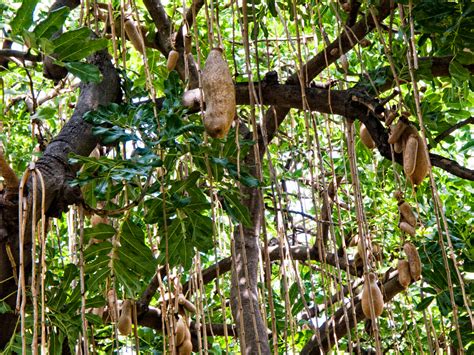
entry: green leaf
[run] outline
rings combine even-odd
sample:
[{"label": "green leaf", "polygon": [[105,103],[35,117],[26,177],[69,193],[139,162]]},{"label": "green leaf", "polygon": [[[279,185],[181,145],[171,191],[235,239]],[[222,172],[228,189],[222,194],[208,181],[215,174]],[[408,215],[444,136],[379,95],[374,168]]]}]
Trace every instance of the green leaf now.
[{"label": "green leaf", "polygon": [[38,24],[33,31],[37,39],[42,38],[46,38],[48,39],[61,28],[69,14],[70,10],[69,7],[64,6],[49,13],[48,17],[43,21]]},{"label": "green leaf", "polygon": [[89,39],[82,41],[76,41],[70,45],[64,48],[60,52],[56,47],[56,52],[58,56],[58,60],[65,61],[77,61],[82,59],[108,46],[108,39]]},{"label": "green leaf", "polygon": [[78,61],[97,51],[106,47],[108,43],[108,39],[91,39],[92,33],[90,29],[84,27],[79,29],[63,33],[57,38],[52,41],[55,47],[55,52],[58,56],[58,60],[63,61]]},{"label": "green leaf", "polygon": [[56,53],[63,51],[67,48],[81,41],[85,41],[91,37],[92,33],[90,29],[86,27],[81,27],[83,28],[62,33],[59,37],[53,40],[53,45],[54,43]]},{"label": "green leaf", "polygon": [[28,30],[31,25],[32,25],[33,21],[33,14],[37,4],[40,1],[36,0],[28,0],[22,2],[22,4],[16,13],[16,15],[10,24],[12,30],[12,34],[20,34],[24,30]]},{"label": "green leaf", "polygon": [[4,314],[11,311],[12,310],[10,306],[4,301],[0,301],[0,314]]},{"label": "green leaf", "polygon": [[87,83],[91,82],[94,83],[99,83],[102,79],[101,73],[99,69],[95,65],[87,63],[77,62],[67,62],[63,63],[70,73],[74,75],[79,78],[82,82]]},{"label": "green leaf", "polygon": [[231,217],[242,223],[244,226],[249,227],[252,225],[251,222],[250,214],[247,207],[240,202],[240,198],[231,192],[225,191],[221,193],[224,198],[224,207]]},{"label": "green leaf", "polygon": [[432,302],[435,298],[435,296],[428,296],[430,297],[425,297],[420,303],[416,305],[416,311],[421,311],[427,308]]},{"label": "green leaf", "polygon": [[113,227],[107,224],[99,223],[99,224],[91,228],[85,228],[84,231],[84,238],[85,242],[90,242],[88,241],[92,238],[103,240],[109,239],[115,235],[116,231]]},{"label": "green leaf", "polygon": [[470,79],[470,71],[466,68],[460,63],[454,60],[450,63],[449,67],[449,71],[451,76],[456,79],[460,81],[466,81]]}]

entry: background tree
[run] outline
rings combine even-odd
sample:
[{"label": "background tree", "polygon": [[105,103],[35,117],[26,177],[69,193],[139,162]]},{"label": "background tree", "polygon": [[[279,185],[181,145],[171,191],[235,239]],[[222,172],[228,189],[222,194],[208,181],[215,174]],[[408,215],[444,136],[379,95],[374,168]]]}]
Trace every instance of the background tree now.
[{"label": "background tree", "polygon": [[[98,353],[129,349],[145,352],[189,352],[188,342],[194,351],[257,353],[322,353],[335,349],[351,352],[465,352],[472,346],[472,208],[472,135],[474,50],[474,5],[469,1],[296,1],[162,2],[157,0],[94,2],[59,0],[52,3],[35,1],[2,3],[3,47],[0,51],[2,87],[0,233],[0,346],[5,352]],[[201,98],[201,75],[209,51],[220,46],[234,78],[237,108],[233,127],[224,139],[210,138],[201,122],[206,103]],[[379,290],[385,306],[378,318],[377,292],[368,296],[370,287]],[[410,262],[408,269],[399,269],[400,259]],[[393,136],[400,126],[406,127],[398,140]],[[167,58],[179,56],[174,69]]]}]

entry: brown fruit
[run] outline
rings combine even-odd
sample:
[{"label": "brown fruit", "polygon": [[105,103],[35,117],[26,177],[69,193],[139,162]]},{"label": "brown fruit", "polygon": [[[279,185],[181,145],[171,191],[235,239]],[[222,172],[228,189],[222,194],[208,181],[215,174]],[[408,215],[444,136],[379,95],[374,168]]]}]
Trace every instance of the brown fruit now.
[{"label": "brown fruit", "polygon": [[199,104],[201,100],[201,90],[199,88],[190,90],[184,92],[182,100],[182,105],[186,107],[192,107],[195,105],[199,105]]},{"label": "brown fruit", "polygon": [[122,308],[120,316],[118,320],[117,327],[121,335],[128,335],[131,333],[132,329],[132,304],[130,300],[125,300],[122,305]]},{"label": "brown fruit", "polygon": [[421,137],[418,136],[418,147],[416,160],[416,164],[415,168],[413,172],[409,177],[410,180],[413,185],[419,185],[423,180],[427,176],[429,167],[428,166],[429,163],[427,159],[427,154],[426,147]]},{"label": "brown fruit", "polygon": [[412,226],[407,222],[403,220],[399,223],[399,228],[404,232],[412,236],[415,236],[416,232],[415,228]]},{"label": "brown fruit", "polygon": [[391,128],[391,132],[388,139],[388,143],[390,144],[394,144],[399,140],[407,126],[407,122],[402,119],[399,119],[396,125],[392,126]]},{"label": "brown fruit", "polygon": [[398,206],[400,214],[407,223],[414,227],[416,226],[416,216],[415,216],[411,207],[406,201],[401,201]]},{"label": "brown fruit", "polygon": [[407,176],[411,176],[414,172],[417,161],[418,141],[417,135],[412,134],[408,137],[403,153],[403,163],[404,171]]},{"label": "brown fruit", "polygon": [[397,265],[398,273],[398,278],[400,285],[401,285],[405,288],[406,288],[410,285],[411,281],[411,276],[408,261],[404,260],[398,260],[398,267]]},{"label": "brown fruit", "polygon": [[349,68],[349,63],[346,55],[344,54],[340,56],[340,62],[341,66],[345,73],[347,73]]},{"label": "brown fruit", "polygon": [[178,347],[178,355],[190,355],[192,352],[192,343],[190,339],[185,340],[182,345]]},{"label": "brown fruit", "polygon": [[189,34],[187,34],[184,39],[184,50],[186,54],[187,54],[191,53],[192,47],[192,36]]},{"label": "brown fruit", "polygon": [[196,307],[191,302],[187,300],[183,294],[180,294],[178,297],[178,303],[183,306],[186,310],[192,313],[196,313]]},{"label": "brown fruit", "polygon": [[377,278],[375,274],[371,273],[367,276],[362,293],[362,309],[364,314],[367,318],[371,318],[371,304],[373,305],[374,317],[377,317],[381,315],[384,307],[383,296],[377,284]]},{"label": "brown fruit", "polygon": [[409,265],[410,272],[412,279],[416,281],[420,279],[421,275],[421,261],[418,252],[416,248],[412,243],[408,242],[404,244],[404,251],[407,257]]},{"label": "brown fruit", "polygon": [[114,289],[110,289],[107,293],[108,312],[109,312],[112,322],[116,321],[118,317],[117,301],[117,297],[116,293]]},{"label": "brown fruit", "polygon": [[105,217],[99,216],[101,215],[94,214],[91,218],[91,223],[92,227],[93,227],[97,225],[103,223],[101,224],[106,224],[108,223],[108,219]]},{"label": "brown fruit", "polygon": [[393,150],[394,148],[395,153],[402,153],[403,151],[404,142],[402,138],[400,139],[394,143]]},{"label": "brown fruit", "polygon": [[125,32],[127,36],[136,50],[143,54],[145,51],[145,47],[144,42],[139,29],[137,27],[133,20],[129,19],[126,19],[124,25]]},{"label": "brown fruit", "polygon": [[171,50],[168,55],[167,64],[167,68],[170,72],[174,70],[176,66],[177,62],[179,58],[179,52],[175,50]]},{"label": "brown fruit", "polygon": [[374,149],[376,145],[371,136],[369,132],[364,124],[361,124],[360,127],[360,138],[362,142],[366,147],[370,149]]},{"label": "brown fruit", "polygon": [[206,104],[206,109],[204,119],[204,125],[207,133],[214,138],[222,138],[226,136],[234,119],[236,103],[234,83],[233,83],[229,68],[222,54],[222,50],[216,48],[211,50],[207,59],[205,67],[202,74],[202,84],[204,97]]},{"label": "brown fruit", "polygon": [[175,346],[179,346],[185,341],[186,335],[187,326],[185,322],[182,317],[178,317],[180,318],[176,321],[175,330]]},{"label": "brown fruit", "polygon": [[3,148],[0,144],[0,174],[4,179],[4,183],[6,188],[9,189],[18,189],[19,187],[19,180],[17,176],[4,157]]},{"label": "brown fruit", "polygon": [[369,47],[371,45],[371,41],[365,38],[363,39],[359,42],[361,47],[364,48]]}]

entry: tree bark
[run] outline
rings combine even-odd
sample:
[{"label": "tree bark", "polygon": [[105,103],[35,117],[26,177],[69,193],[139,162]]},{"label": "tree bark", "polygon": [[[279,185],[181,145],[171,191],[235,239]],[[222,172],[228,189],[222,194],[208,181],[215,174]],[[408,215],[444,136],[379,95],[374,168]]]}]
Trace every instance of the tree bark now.
[{"label": "tree bark", "polygon": [[[106,105],[112,102],[117,102],[121,96],[119,78],[107,52],[101,51],[89,57],[89,63],[97,65],[103,76],[103,80],[98,84],[81,84],[81,92],[74,113],[58,135],[48,146],[43,155],[35,165],[41,172],[44,178],[47,216],[52,217],[60,216],[62,212],[67,210],[69,205],[80,201],[81,196],[79,188],[73,188],[68,184],[73,179],[78,168],[70,165],[67,159],[70,153],[88,156],[98,142],[97,138],[92,135],[92,126],[83,120],[84,113],[96,109],[101,105]],[[15,308],[17,286],[13,277],[13,269],[8,257],[7,248],[12,252],[16,265],[19,265],[18,201],[6,205],[1,203],[0,236],[0,299],[7,297],[5,301],[13,310]],[[15,328],[17,316],[13,313],[0,314],[0,322],[3,330],[0,334],[0,348],[3,348],[10,338]],[[37,221],[40,215],[34,216],[30,214],[25,235],[24,251],[26,280],[31,274],[31,225]],[[28,181],[26,190],[30,207],[32,200],[32,184]],[[42,195],[39,191],[38,198]]]}]

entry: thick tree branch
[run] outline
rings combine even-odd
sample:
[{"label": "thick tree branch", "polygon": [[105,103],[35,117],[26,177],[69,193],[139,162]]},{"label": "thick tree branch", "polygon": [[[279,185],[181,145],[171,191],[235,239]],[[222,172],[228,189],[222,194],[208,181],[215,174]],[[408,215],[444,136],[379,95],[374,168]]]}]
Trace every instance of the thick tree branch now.
[{"label": "thick tree branch", "polygon": [[[47,216],[58,216],[67,209],[69,204],[76,203],[80,198],[80,191],[70,186],[69,181],[74,178],[78,167],[71,167],[68,161],[70,153],[88,156],[97,143],[97,139],[92,133],[92,126],[84,121],[83,117],[85,113],[96,109],[101,105],[106,105],[112,102],[117,102],[120,97],[119,77],[107,52],[101,51],[88,58],[89,63],[96,65],[102,73],[103,79],[99,84],[81,84],[81,91],[74,113],[56,138],[48,145],[43,156],[37,161],[36,166],[41,172],[44,178]],[[13,271],[8,256],[8,247],[13,254],[16,265],[19,265],[18,204],[10,208],[2,208],[4,226],[8,226],[6,232],[0,239],[0,299],[13,295],[5,300],[11,308],[15,308],[16,286],[12,277]],[[25,272],[31,272],[31,233],[26,232],[24,247],[25,253]],[[5,327],[6,331],[0,333],[0,349],[9,340],[14,327]],[[5,324],[18,317],[11,313],[0,314],[0,324]],[[28,188],[30,203],[32,198],[32,187],[30,182]],[[39,216],[30,216],[29,225],[39,218]],[[38,192],[38,198],[42,195]]]},{"label": "thick tree branch", "polygon": [[[312,260],[322,262],[335,267],[339,264],[339,267],[343,270],[349,269],[349,272],[354,276],[359,276],[360,272],[353,262],[346,263],[345,259],[335,254],[326,252],[324,256],[324,260],[321,259],[321,256],[318,250],[314,248],[310,248],[302,246],[295,246],[290,248],[289,252],[293,260],[303,261]],[[231,257],[227,257],[206,269],[202,271],[202,279],[204,285],[210,283],[219,275],[225,274],[231,270],[232,264]],[[276,246],[269,249],[269,257],[270,261],[281,260],[281,250],[279,246]],[[190,284],[189,281],[183,285],[183,292],[186,293],[190,288]],[[283,253],[286,254],[285,247]]]},{"label": "thick tree branch", "polygon": [[[318,88],[305,88],[305,98],[306,102],[305,107],[313,111],[323,113],[340,115],[352,120],[359,120],[365,124],[374,140],[381,155],[388,159],[392,159],[390,146],[387,141],[388,137],[387,131],[380,121],[380,117],[377,116],[365,106],[354,100],[354,94],[356,98],[359,92],[355,90],[329,90]],[[281,109],[289,110],[291,108],[303,109],[303,104],[301,100],[301,88],[297,85],[285,85],[269,83],[264,81],[260,83],[260,89],[257,93],[257,98],[260,103],[264,105],[277,105]],[[430,153],[430,158],[433,165],[461,178],[474,181],[474,171],[465,167],[452,160]],[[238,105],[246,105],[250,104],[248,83],[240,83],[235,86],[236,90],[236,101]],[[376,109],[383,109],[376,98],[368,96],[363,99]],[[400,164],[404,163],[401,154],[395,154],[395,161]],[[191,109],[192,110],[197,109],[197,99]],[[197,88],[190,96],[198,93]]]},{"label": "thick tree branch", "polygon": [[[359,40],[363,38],[376,27],[372,15],[366,15],[362,20],[358,22],[348,30],[343,31],[339,37],[305,64],[301,69],[302,81],[308,87],[309,82],[330,65],[355,46]],[[264,131],[267,135],[265,144],[269,144],[273,138],[278,128],[283,121],[290,109],[276,105],[267,111],[264,120],[265,127]],[[383,0],[378,8],[378,21],[382,22],[384,18],[388,16],[391,10],[391,0]],[[287,83],[292,84],[298,83],[298,73],[295,73],[288,78]],[[265,149],[263,137],[259,134],[259,139],[260,155],[262,156]]]}]

